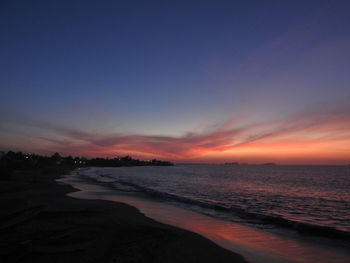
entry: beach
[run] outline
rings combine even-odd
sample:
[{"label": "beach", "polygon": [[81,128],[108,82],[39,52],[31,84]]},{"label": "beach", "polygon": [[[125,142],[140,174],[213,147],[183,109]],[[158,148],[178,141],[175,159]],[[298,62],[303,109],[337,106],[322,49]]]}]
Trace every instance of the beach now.
[{"label": "beach", "polygon": [[1,179],[0,190],[0,201],[1,205],[0,214],[0,262],[7,262],[247,262],[239,255],[220,247],[211,241],[197,234],[175,227],[160,223],[147,217],[134,207],[121,203],[99,200],[84,200],[70,197],[66,194],[76,191],[73,187],[55,181],[70,171],[70,167],[64,168],[55,168],[15,171],[7,178]]},{"label": "beach", "polygon": [[[267,167],[251,166],[237,167],[214,165],[177,165],[170,167],[119,167],[115,168],[101,167],[86,167],[76,169],[57,181],[73,186],[77,191],[67,194],[74,198],[94,200],[106,200],[130,205],[136,208],[148,217],[160,222],[196,233],[235,253],[242,255],[248,262],[255,263],[308,263],[312,262],[327,263],[331,262],[344,263],[349,263],[349,244],[345,236],[333,236],[337,231],[330,229],[323,231],[317,226],[309,226],[319,230],[310,232],[299,223],[295,222],[289,226],[280,225],[280,221],[265,217],[252,221],[253,217],[237,216],[237,210],[225,210],[219,207],[220,196],[224,196],[225,189],[222,185],[228,186],[224,201],[228,201],[228,194],[236,196],[249,198],[249,192],[254,196],[254,186],[259,186],[259,192],[263,186],[259,181],[265,181],[264,174],[267,168],[270,175],[275,174],[274,179],[289,177],[289,181],[294,183],[299,176],[300,170],[306,170],[311,178],[316,176],[323,178],[332,171],[336,171],[338,175],[329,176],[333,184],[338,180],[345,180],[342,185],[346,185],[346,179],[341,176],[341,171],[346,172],[346,167],[329,167],[327,172],[326,167]],[[247,181],[252,180],[249,188],[241,182],[234,181],[239,172],[246,172],[244,177]],[[258,205],[251,198],[249,202],[241,201],[242,205],[248,205],[254,208]],[[206,195],[205,203],[196,202],[198,195]],[[290,199],[293,192],[289,192],[285,197],[286,201]],[[250,177],[255,171],[260,171],[259,176]],[[309,192],[317,186],[313,184],[304,194]],[[339,201],[337,212],[341,215],[341,204]],[[284,177],[277,177],[276,172],[283,173]],[[230,173],[229,177],[223,176],[221,172]],[[294,210],[285,209],[286,215]],[[277,183],[271,191],[277,191]],[[249,206],[243,211],[249,213]],[[310,199],[305,199],[304,204],[308,203]],[[259,206],[263,206],[267,203],[261,202]],[[270,185],[274,178],[269,178]],[[278,200],[281,201],[283,196],[279,196]],[[240,187],[233,188],[237,183]],[[296,174],[289,171],[299,171]],[[210,206],[214,201],[216,206]],[[316,211],[322,211],[315,206]],[[278,186],[285,187],[285,183]],[[302,181],[306,186],[306,180]],[[220,186],[219,190],[216,185]]]}]

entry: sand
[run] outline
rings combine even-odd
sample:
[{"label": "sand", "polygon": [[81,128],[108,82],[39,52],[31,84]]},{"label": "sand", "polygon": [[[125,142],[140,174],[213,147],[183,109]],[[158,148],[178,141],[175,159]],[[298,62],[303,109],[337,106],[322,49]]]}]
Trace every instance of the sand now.
[{"label": "sand", "polygon": [[16,172],[7,179],[0,181],[0,262],[134,262],[246,262],[241,256],[218,246],[211,241],[197,234],[178,228],[160,223],[146,217],[135,208],[126,204],[99,200],[86,200],[69,197],[65,194],[76,191],[70,186],[57,183],[55,180],[68,171],[66,167]]}]

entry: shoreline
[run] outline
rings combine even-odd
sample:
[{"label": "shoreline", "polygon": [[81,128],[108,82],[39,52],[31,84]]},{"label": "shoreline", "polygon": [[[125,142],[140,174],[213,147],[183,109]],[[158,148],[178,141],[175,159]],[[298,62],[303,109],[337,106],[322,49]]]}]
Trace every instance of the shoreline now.
[{"label": "shoreline", "polygon": [[267,231],[228,221],[224,221],[220,219],[179,207],[175,204],[164,202],[160,202],[156,199],[142,195],[116,190],[107,183],[96,181],[82,175],[80,171],[67,176],[61,181],[70,185],[79,190],[69,195],[77,198],[107,200],[125,203],[138,208],[143,214],[160,222],[195,232],[213,241],[218,245],[241,255],[250,262],[258,263],[271,262],[277,263],[292,262],[306,263],[313,262],[319,262],[323,263],[334,262],[348,262],[349,252],[340,242],[338,246],[332,242],[335,241],[322,238],[314,238],[310,236],[299,235],[290,231],[286,233],[278,231]]},{"label": "shoreline", "polygon": [[247,262],[242,256],[227,250],[198,234],[176,227],[158,222],[144,215],[136,208],[123,203],[109,201],[78,199],[66,195],[76,191],[71,185],[55,182],[73,168],[57,169],[48,169],[17,171],[7,179],[1,181],[0,241],[0,256],[1,262],[124,262],[235,262],[240,263]]}]

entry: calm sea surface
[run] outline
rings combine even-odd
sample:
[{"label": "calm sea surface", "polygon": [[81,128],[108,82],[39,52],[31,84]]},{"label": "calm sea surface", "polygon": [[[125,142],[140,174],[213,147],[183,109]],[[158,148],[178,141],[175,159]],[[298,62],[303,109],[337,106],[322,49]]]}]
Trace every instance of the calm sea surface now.
[{"label": "calm sea surface", "polygon": [[107,184],[120,191],[146,194],[163,201],[172,203],[223,219],[242,223],[253,224],[263,228],[278,226],[292,228],[298,231],[349,238],[350,232],[350,166],[285,166],[263,165],[190,165],[186,164],[169,167],[138,167],[98,168],[80,169],[79,175]]}]

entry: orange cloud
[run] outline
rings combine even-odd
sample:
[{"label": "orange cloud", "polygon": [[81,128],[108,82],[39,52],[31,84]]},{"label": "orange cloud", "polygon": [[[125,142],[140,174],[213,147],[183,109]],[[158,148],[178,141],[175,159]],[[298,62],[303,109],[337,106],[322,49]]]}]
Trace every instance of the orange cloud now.
[{"label": "orange cloud", "polygon": [[298,163],[350,163],[350,107],[340,107],[333,109],[321,109],[303,112],[280,120],[250,123],[229,120],[220,126],[200,133],[191,132],[178,137],[135,134],[128,135],[124,134],[100,135],[71,129],[51,124],[35,122],[26,124],[44,129],[59,135],[60,139],[49,137],[39,137],[40,140],[46,140],[45,151],[51,149],[67,154],[91,156],[113,156],[129,154],[139,158],[160,158],[178,161],[214,161],[218,162],[230,161]]}]

